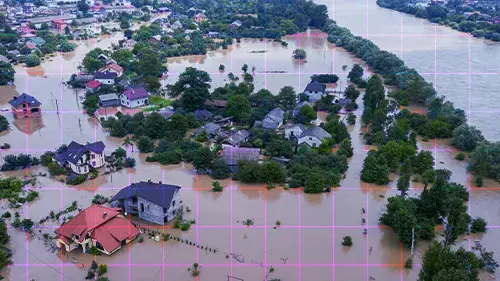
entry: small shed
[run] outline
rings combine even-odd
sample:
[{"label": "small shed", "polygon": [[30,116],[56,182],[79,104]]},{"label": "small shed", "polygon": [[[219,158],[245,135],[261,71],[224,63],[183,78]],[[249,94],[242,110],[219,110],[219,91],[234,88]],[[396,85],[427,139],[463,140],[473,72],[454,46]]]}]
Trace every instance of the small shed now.
[{"label": "small shed", "polygon": [[114,107],[120,104],[119,99],[116,93],[111,93],[109,94],[100,95],[99,98],[99,106],[104,107]]}]

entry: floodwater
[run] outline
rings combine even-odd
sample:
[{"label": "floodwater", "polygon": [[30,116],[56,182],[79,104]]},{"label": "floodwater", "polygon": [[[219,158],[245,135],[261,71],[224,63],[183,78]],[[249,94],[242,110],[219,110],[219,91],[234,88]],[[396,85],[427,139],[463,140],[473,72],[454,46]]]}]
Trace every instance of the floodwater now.
[{"label": "floodwater", "polygon": [[[367,280],[372,277],[378,280],[416,280],[427,243],[420,243],[415,252],[415,267],[411,270],[403,269],[403,263],[411,253],[400,245],[394,232],[377,224],[388,197],[397,194],[396,181],[384,187],[362,183],[359,176],[368,147],[362,142],[360,118],[363,104],[359,100],[360,108],[356,112],[357,124],[349,127],[355,152],[349,163],[350,167],[341,185],[330,193],[309,196],[300,190],[267,190],[261,185],[247,185],[229,180],[222,181],[224,188],[223,193],[213,193],[210,188],[212,180],[208,177],[196,175],[188,164],[165,166],[145,162],[145,156],[126,148],[129,154],[137,160],[137,167],[102,176],[76,187],[67,186],[54,179],[39,176],[36,188],[40,193],[40,198],[20,208],[21,217],[28,217],[36,221],[47,216],[51,210],[63,210],[76,199],[81,208],[89,206],[95,193],[111,197],[122,187],[141,180],[161,181],[182,186],[181,195],[184,205],[193,210],[184,216],[197,222],[188,232],[181,232],[168,226],[156,228],[218,251],[214,253],[179,242],[150,240],[146,235],[143,243],[133,242],[111,256],[98,256],[95,261],[107,264],[109,280],[194,280],[188,269],[195,261],[201,265],[200,280],[226,280],[228,275],[248,280],[265,280],[271,265],[275,269],[267,278],[280,278],[287,281],[304,280]],[[1,154],[27,152],[37,155],[73,140],[83,142],[101,140],[105,142],[107,155],[122,144],[122,140],[109,137],[94,120],[84,114],[78,101],[83,92],[76,92],[61,85],[75,70],[85,53],[92,47],[107,48],[122,38],[119,34],[110,37],[81,43],[74,53],[56,56],[36,69],[17,68],[15,86],[0,88],[0,107],[8,107],[7,101],[14,95],[27,91],[43,102],[41,119],[16,120],[5,112],[13,130],[0,136],[0,142],[9,142],[13,148]],[[225,51],[212,52],[205,56],[196,56],[168,59],[169,75],[162,84],[173,83],[186,66],[196,66],[211,73],[213,88],[224,84],[228,72],[241,73],[241,66],[245,63],[256,68],[254,74],[256,89],[266,88],[276,94],[282,86],[291,85],[298,91],[302,91],[313,73],[332,72],[341,73],[342,66],[360,62],[346,52],[327,43],[324,35],[316,31],[287,37],[288,48],[276,43],[257,40],[244,40]],[[2,274],[9,280],[83,280],[92,258],[76,250],[67,254],[50,252],[40,239],[43,233],[51,233],[60,225],[60,221],[51,220],[34,228],[35,237],[28,237],[23,233],[10,228],[13,265],[3,270]],[[498,230],[500,209],[496,203],[500,198],[495,182],[487,181],[482,189],[472,189],[469,209],[471,216],[483,216],[491,225],[487,234],[461,241],[466,248],[475,239],[480,239],[485,246],[496,252],[500,252],[500,246],[495,239]],[[466,171],[466,163],[454,159],[455,152],[446,141],[431,141],[419,143],[420,148],[433,151],[436,159],[436,168],[446,168],[453,172],[452,180],[469,186],[470,178]],[[308,52],[307,62],[296,62],[291,57],[292,51],[299,46]],[[16,176],[47,171],[41,166],[28,171],[7,172],[3,176]],[[342,237],[347,235],[353,237],[353,246],[348,249],[341,246]],[[347,2],[334,11],[354,9],[359,1]],[[347,83],[345,74],[341,74],[336,87],[345,87]],[[409,194],[417,196],[423,186],[414,184]],[[231,252],[245,259],[243,263],[225,256]],[[242,224],[245,219],[252,219],[255,225],[248,227]],[[218,71],[219,63],[226,66],[225,74]],[[368,235],[362,236],[363,228],[368,228]],[[1,207],[6,210],[7,202],[2,202]],[[269,73],[265,71],[279,71],[284,73]],[[275,228],[277,220],[282,224]],[[261,50],[266,53],[251,53]],[[366,223],[360,222],[364,216]],[[361,208],[367,211],[362,215]]]}]

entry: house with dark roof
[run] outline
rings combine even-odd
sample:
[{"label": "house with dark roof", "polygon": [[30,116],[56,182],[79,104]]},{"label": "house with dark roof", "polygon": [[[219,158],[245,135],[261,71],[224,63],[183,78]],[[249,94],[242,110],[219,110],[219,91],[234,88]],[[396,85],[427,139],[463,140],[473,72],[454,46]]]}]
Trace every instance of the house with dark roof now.
[{"label": "house with dark roof", "polygon": [[226,142],[231,145],[237,147],[239,147],[242,143],[247,142],[250,136],[250,132],[246,130],[238,130],[238,131],[231,133],[227,139]]},{"label": "house with dark roof", "polygon": [[206,132],[208,136],[209,139],[215,138],[216,136],[221,135],[222,131],[222,127],[218,124],[212,122],[207,124],[195,130],[194,135],[197,136],[203,132]]},{"label": "house with dark roof", "polygon": [[115,80],[117,76],[117,74],[113,72],[95,72],[94,75],[94,79],[99,82],[105,85],[113,85],[115,84]]},{"label": "house with dark roof", "polygon": [[199,121],[206,121],[212,118],[213,114],[209,111],[205,109],[201,110],[198,109],[194,111],[194,115],[196,120]]},{"label": "house with dark roof", "polygon": [[318,127],[314,126],[302,132],[302,133],[298,138],[298,144],[299,146],[303,144],[307,145],[310,147],[319,147],[324,139],[328,138],[332,138],[330,134],[320,127]]},{"label": "house with dark roof", "polygon": [[293,139],[297,140],[306,129],[307,131],[307,127],[305,125],[301,124],[290,124],[286,126],[285,127],[285,139]]},{"label": "house with dark roof", "polygon": [[221,156],[221,158],[228,166],[232,172],[236,172],[238,168],[238,161],[248,161],[255,162],[259,161],[260,155],[260,148],[248,148],[232,147],[228,146],[223,149]]},{"label": "house with dark roof", "polygon": [[104,107],[114,107],[119,105],[120,103],[120,101],[117,94],[115,93],[111,93],[109,94],[99,95],[98,100],[99,106]]},{"label": "house with dark roof", "polygon": [[275,108],[265,116],[263,121],[262,122],[262,127],[265,129],[270,129],[275,130],[282,126],[283,124],[284,115],[284,111],[280,108]]},{"label": "house with dark roof", "polygon": [[177,213],[182,212],[183,208],[180,198],[180,186],[158,183],[140,181],[142,182],[135,183],[123,188],[110,200],[110,205],[121,208],[127,213],[138,215],[140,219],[160,225],[162,225],[171,220],[175,217]]},{"label": "house with dark roof", "polygon": [[352,103],[352,100],[348,98],[341,98],[336,100],[335,99],[335,103],[341,106],[347,106],[347,105]]},{"label": "house with dark roof", "polygon": [[144,87],[130,87],[124,91],[121,95],[120,99],[123,106],[130,108],[136,108],[144,106],[149,105],[149,97],[150,95]]},{"label": "house with dark roof", "polygon": [[306,87],[304,91],[304,94],[308,96],[310,102],[314,102],[319,100],[320,99],[325,95],[326,91],[326,86],[322,83],[315,80],[312,80]]},{"label": "house with dark roof", "polygon": [[104,157],[104,150],[105,146],[102,141],[91,143],[84,145],[78,143],[73,140],[66,148],[65,150],[60,153],[58,153],[53,157],[61,166],[69,168],[76,174],[85,174],[89,173],[91,169],[95,168],[99,168],[104,166],[105,162]]},{"label": "house with dark roof", "polygon": [[121,214],[119,209],[113,208],[109,208],[94,204],[88,208],[81,211],[77,215],[61,225],[55,232],[57,234],[56,241],[56,245],[60,248],[64,247],[67,253],[77,248],[82,248],[84,253],[94,247],[101,252],[110,255],[119,250],[120,248],[136,238],[140,233],[137,227],[133,224]]},{"label": "house with dark roof", "polygon": [[19,97],[15,97],[9,101],[13,115],[17,118],[25,118],[33,116],[41,116],[41,103],[34,97],[23,92]]}]

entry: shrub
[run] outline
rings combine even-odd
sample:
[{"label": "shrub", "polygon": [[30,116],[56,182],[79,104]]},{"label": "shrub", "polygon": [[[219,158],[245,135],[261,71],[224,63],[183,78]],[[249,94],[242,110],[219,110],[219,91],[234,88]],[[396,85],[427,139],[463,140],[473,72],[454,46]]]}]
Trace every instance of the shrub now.
[{"label": "shrub", "polygon": [[30,54],[25,57],[25,62],[27,67],[32,67],[39,66],[40,64],[40,59],[37,55],[33,54]]},{"label": "shrub", "polygon": [[96,269],[97,271],[98,265],[94,260],[93,260],[91,264],[91,269],[95,271]]},{"label": "shrub", "polygon": [[119,147],[113,152],[112,151],[112,155],[116,157],[117,158],[125,158],[127,155],[126,151],[123,148]]},{"label": "shrub", "polygon": [[66,178],[66,183],[70,185],[77,185],[82,183],[86,181],[86,176],[84,175],[79,175],[75,177],[72,177],[70,176]]},{"label": "shrub", "polygon": [[60,175],[65,174],[65,169],[62,167],[56,162],[52,162],[48,164],[48,166],[49,172],[51,176],[56,176]]},{"label": "shrub", "polygon": [[1,217],[6,218],[10,218],[11,217],[11,213],[8,211],[7,211],[1,215],[3,216]]},{"label": "shrub", "polygon": [[88,254],[90,254],[95,256],[99,256],[103,253],[99,251],[96,247],[93,247],[88,250]]},{"label": "shrub", "polygon": [[90,270],[88,270],[87,275],[85,278],[87,280],[89,280],[94,279],[95,275],[94,271]]},{"label": "shrub", "polygon": [[413,267],[413,261],[411,257],[409,257],[405,262],[404,267],[408,269],[412,269]]},{"label": "shrub", "polygon": [[352,238],[349,236],[344,236],[343,238],[342,245],[345,246],[352,246],[353,242],[352,244]]},{"label": "shrub", "polygon": [[352,113],[348,113],[347,122],[350,125],[355,125],[356,121],[356,116]]},{"label": "shrub", "polygon": [[128,157],[126,159],[125,157],[124,166],[126,168],[131,168],[135,167],[136,163],[136,160],[134,158]]},{"label": "shrub", "polygon": [[479,217],[475,218],[474,218],[471,223],[471,232],[474,233],[482,233],[487,231],[487,223],[483,218]]},{"label": "shrub", "polygon": [[475,186],[478,187],[482,187],[484,183],[483,182],[483,177],[479,175],[477,175],[476,177],[475,175],[474,182]]},{"label": "shrub", "polygon": [[224,179],[229,178],[231,172],[227,164],[221,159],[218,158],[213,161],[212,166],[211,173],[211,177],[215,179]]},{"label": "shrub", "polygon": [[276,226],[280,226],[281,224],[281,223],[278,219],[275,224]]},{"label": "shrub", "polygon": [[142,153],[146,153],[153,152],[154,148],[154,143],[149,137],[145,136],[141,136],[138,141],[137,144],[137,146],[140,152]]},{"label": "shrub", "polygon": [[455,159],[461,161],[465,160],[466,155],[465,154],[464,152],[460,152],[456,154]]},{"label": "shrub", "polygon": [[106,273],[107,271],[107,265],[105,264],[100,264],[98,267],[97,272],[99,276],[100,276]]},{"label": "shrub", "polygon": [[189,230],[189,229],[191,225],[192,224],[188,221],[185,221],[180,224],[180,228],[182,231],[186,231]]},{"label": "shrub", "polygon": [[42,167],[43,166],[48,166],[49,164],[53,162],[52,158],[54,154],[54,153],[50,151],[46,151],[46,152],[42,154],[40,158]]},{"label": "shrub", "polygon": [[212,184],[212,191],[216,192],[220,192],[223,191],[223,186],[217,181],[213,181]]},{"label": "shrub", "polygon": [[242,223],[247,226],[252,226],[254,223],[252,219],[247,219]]}]

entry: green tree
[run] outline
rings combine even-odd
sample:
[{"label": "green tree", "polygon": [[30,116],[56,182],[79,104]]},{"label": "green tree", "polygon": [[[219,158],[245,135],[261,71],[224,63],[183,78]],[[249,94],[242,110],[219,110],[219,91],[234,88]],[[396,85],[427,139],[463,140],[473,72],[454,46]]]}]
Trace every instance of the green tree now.
[{"label": "green tree", "polygon": [[83,103],[84,108],[86,109],[86,113],[90,116],[94,116],[95,111],[98,109],[98,97],[95,95],[91,95],[87,96]]},{"label": "green tree", "polygon": [[476,148],[477,144],[485,140],[485,139],[480,130],[473,126],[470,126],[466,124],[462,124],[453,131],[453,135],[452,144],[453,145],[461,150],[466,151],[472,151]]},{"label": "green tree", "polygon": [[360,96],[360,92],[355,86],[351,85],[349,85],[344,92],[344,96],[347,98],[352,99],[350,100],[354,101]]},{"label": "green tree", "polygon": [[231,172],[227,164],[221,159],[218,158],[214,160],[212,164],[211,173],[212,178],[217,179],[225,179],[229,177]]},{"label": "green tree", "polygon": [[8,84],[14,82],[14,77],[15,71],[10,63],[4,61],[0,61],[0,85],[2,85],[3,86]]},{"label": "green tree", "polygon": [[423,175],[424,171],[432,170],[434,166],[434,159],[431,151],[420,151],[412,161],[413,167],[413,172],[417,174]]},{"label": "green tree", "polygon": [[154,148],[154,142],[149,137],[145,136],[141,136],[138,141],[137,144],[137,146],[140,152],[142,153],[146,153],[153,152]]},{"label": "green tree", "polygon": [[65,34],[66,35],[71,35],[71,31],[70,30],[69,25],[66,25],[65,30],[64,28]]},{"label": "green tree", "polygon": [[305,50],[303,49],[297,49],[293,51],[293,58],[298,59],[305,59],[307,56],[307,54]]},{"label": "green tree", "polygon": [[389,169],[385,163],[381,163],[380,159],[376,155],[376,151],[369,151],[367,156],[364,161],[363,168],[361,172],[361,180],[365,182],[378,184],[379,185],[383,185],[389,183]]},{"label": "green tree", "polygon": [[244,123],[249,121],[251,114],[252,109],[251,106],[249,99],[242,95],[238,94],[231,97],[228,102],[226,112],[229,116],[233,116],[233,117],[236,122],[240,122]]},{"label": "green tree", "polygon": [[2,132],[8,130],[9,126],[9,122],[8,121],[5,117],[6,116],[0,115],[0,132]]},{"label": "green tree", "polygon": [[248,65],[246,64],[245,63],[242,67],[242,71],[246,74],[248,70]]},{"label": "green tree", "polygon": [[306,104],[300,108],[300,122],[304,124],[309,124],[313,121],[317,119],[317,114],[315,110],[310,106]]},{"label": "green tree", "polygon": [[123,30],[127,30],[131,27],[130,23],[127,19],[123,17],[120,22],[120,28]]},{"label": "green tree", "polygon": [[354,64],[354,65],[348,74],[347,78],[352,82],[355,83],[361,78],[362,78],[364,70],[363,69],[359,64]]},{"label": "green tree", "polygon": [[82,12],[83,15],[87,14],[87,13],[90,8],[88,4],[83,0],[82,0],[77,3],[77,9]]},{"label": "green tree", "polygon": [[401,192],[401,196],[403,197],[407,196],[410,186],[410,180],[411,178],[409,174],[402,174],[399,178],[397,182],[397,189]]},{"label": "green tree", "polygon": [[152,76],[157,77],[161,75],[164,70],[164,68],[161,60],[157,53],[152,50],[153,49],[145,48],[140,51],[138,55],[137,70],[137,74],[143,76]]},{"label": "green tree", "polygon": [[113,52],[111,57],[117,62],[117,64],[123,67],[128,67],[128,66],[133,59],[133,54],[130,50],[124,49],[119,49]]},{"label": "green tree", "polygon": [[349,112],[347,116],[347,123],[352,126],[353,125],[355,125],[356,121],[356,115],[355,115],[351,112]]},{"label": "green tree", "polygon": [[62,167],[56,162],[52,162],[48,164],[48,169],[51,176],[56,176],[61,175],[65,173],[65,169]]},{"label": "green tree", "polygon": [[215,181],[213,181],[212,184],[212,191],[216,192],[220,192],[223,191],[223,186],[219,183],[221,182]]},{"label": "green tree", "polygon": [[348,158],[352,157],[354,153],[351,141],[347,138],[345,138],[341,143],[339,148],[337,152],[339,155],[343,155]]},{"label": "green tree", "polygon": [[196,170],[200,171],[204,171],[209,170],[212,166],[213,161],[215,157],[213,152],[207,147],[201,147],[196,150],[194,154],[193,162],[193,166]]},{"label": "green tree", "polygon": [[25,63],[27,67],[35,67],[40,65],[40,59],[37,55],[33,54],[30,54],[25,57]]},{"label": "green tree", "polygon": [[63,52],[65,53],[74,51],[74,50],[76,47],[76,45],[72,43],[69,43],[69,42],[65,40],[61,42],[58,48],[58,51]]},{"label": "green tree", "polygon": [[267,144],[266,148],[266,152],[271,156],[276,157],[280,157],[291,158],[294,154],[293,146],[289,141],[281,139],[273,139]]},{"label": "green tree", "polygon": [[306,182],[305,180],[304,191],[306,193],[322,193],[326,185],[325,184],[323,175],[317,172],[311,172],[307,177]]},{"label": "green tree", "polygon": [[278,99],[278,103],[284,108],[288,110],[289,110],[295,107],[297,98],[297,95],[293,87],[289,86],[284,86],[284,87],[280,89],[277,99]]},{"label": "green tree", "polygon": [[285,182],[285,169],[278,162],[272,161],[267,161],[262,164],[260,168],[261,172],[261,176],[262,176],[265,183],[272,184],[279,184]]}]

